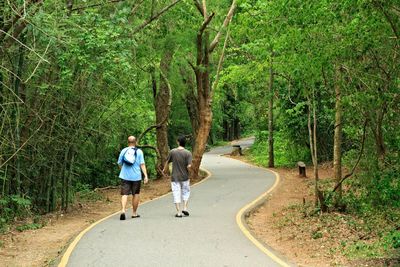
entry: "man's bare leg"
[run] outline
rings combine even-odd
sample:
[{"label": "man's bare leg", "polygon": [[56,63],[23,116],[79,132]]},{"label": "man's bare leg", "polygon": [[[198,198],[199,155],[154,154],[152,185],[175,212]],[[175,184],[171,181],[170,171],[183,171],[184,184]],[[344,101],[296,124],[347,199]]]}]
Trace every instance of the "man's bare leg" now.
[{"label": "man's bare leg", "polygon": [[181,207],[180,203],[175,203],[176,211],[177,209],[177,214],[175,215],[182,216],[181,211],[180,205]]},{"label": "man's bare leg", "polygon": [[125,214],[126,210],[127,199],[128,197],[127,195],[123,195],[121,198],[122,212],[120,216],[120,220],[125,220],[126,218]]},{"label": "man's bare leg", "polygon": [[188,210],[188,200],[184,201],[183,202],[183,210],[186,211]]},{"label": "man's bare leg", "polygon": [[123,195],[121,198],[122,212],[123,213],[127,212],[126,211],[126,206],[128,197],[127,195]]},{"label": "man's bare leg", "polygon": [[183,208],[182,212],[185,216],[189,216],[188,207],[188,200],[184,200],[183,203]]},{"label": "man's bare leg", "polygon": [[137,211],[138,206],[139,202],[140,199],[139,194],[134,194],[132,198],[132,216],[134,217],[138,216]]}]

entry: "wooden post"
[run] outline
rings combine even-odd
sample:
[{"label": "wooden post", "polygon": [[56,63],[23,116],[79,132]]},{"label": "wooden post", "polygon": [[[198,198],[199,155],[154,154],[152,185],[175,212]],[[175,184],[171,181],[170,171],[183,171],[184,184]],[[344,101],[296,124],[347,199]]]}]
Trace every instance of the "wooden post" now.
[{"label": "wooden post", "polygon": [[241,156],[243,155],[242,150],[240,145],[233,145],[233,147],[232,145],[233,149],[231,153],[232,156],[240,155]]},{"label": "wooden post", "polygon": [[304,162],[299,161],[298,163],[297,161],[297,163],[299,170],[299,176],[302,177],[306,177],[306,166]]}]

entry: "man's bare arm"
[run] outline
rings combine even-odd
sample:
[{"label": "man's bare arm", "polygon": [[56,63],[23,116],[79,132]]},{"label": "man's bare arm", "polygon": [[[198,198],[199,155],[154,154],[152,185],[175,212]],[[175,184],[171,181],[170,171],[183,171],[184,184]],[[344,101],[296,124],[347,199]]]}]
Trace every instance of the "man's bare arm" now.
[{"label": "man's bare arm", "polygon": [[147,171],[145,164],[141,164],[141,169],[144,174],[145,178],[144,176],[144,183],[146,184],[148,182],[148,178]]}]

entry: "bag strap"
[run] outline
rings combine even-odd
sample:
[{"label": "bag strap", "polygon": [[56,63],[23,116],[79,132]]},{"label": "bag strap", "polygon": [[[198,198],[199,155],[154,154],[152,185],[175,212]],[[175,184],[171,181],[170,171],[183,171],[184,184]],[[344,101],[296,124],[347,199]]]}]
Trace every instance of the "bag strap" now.
[{"label": "bag strap", "polygon": [[[136,162],[137,158],[137,150],[140,148],[134,147],[129,147],[124,153],[123,157],[124,159],[125,155],[129,149],[134,149],[135,160],[133,164],[132,164],[133,166]],[[123,159],[123,164],[125,163]]]}]

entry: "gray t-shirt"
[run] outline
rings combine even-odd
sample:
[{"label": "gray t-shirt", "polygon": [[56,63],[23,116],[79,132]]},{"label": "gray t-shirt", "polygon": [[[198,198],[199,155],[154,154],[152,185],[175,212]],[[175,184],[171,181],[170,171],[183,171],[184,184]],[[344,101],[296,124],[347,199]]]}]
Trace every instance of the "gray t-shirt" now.
[{"label": "gray t-shirt", "polygon": [[189,173],[187,167],[187,166],[191,164],[192,160],[192,154],[188,150],[175,148],[170,151],[168,157],[168,163],[172,162],[172,173],[171,180],[174,181],[185,181],[189,179]]}]

